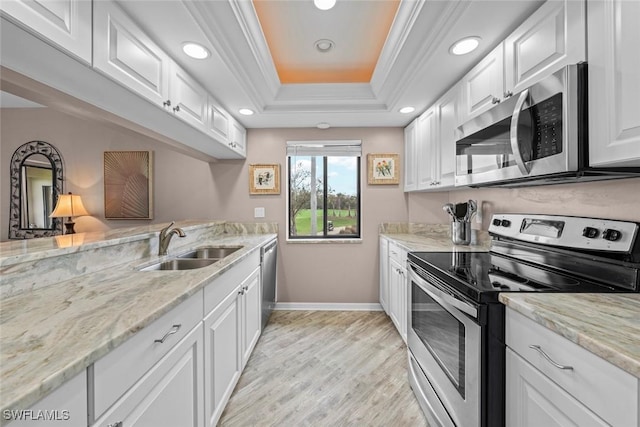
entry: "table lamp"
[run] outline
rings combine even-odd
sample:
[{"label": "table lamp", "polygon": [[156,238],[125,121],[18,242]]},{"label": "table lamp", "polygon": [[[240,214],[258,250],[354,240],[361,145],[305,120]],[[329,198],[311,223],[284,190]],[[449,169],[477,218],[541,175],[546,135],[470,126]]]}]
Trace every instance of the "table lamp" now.
[{"label": "table lamp", "polygon": [[89,215],[85,208],[79,195],[75,195],[70,192],[68,194],[64,194],[59,196],[56,206],[50,217],[53,218],[68,217],[68,221],[64,223],[66,230],[65,234],[75,234],[73,217]]}]

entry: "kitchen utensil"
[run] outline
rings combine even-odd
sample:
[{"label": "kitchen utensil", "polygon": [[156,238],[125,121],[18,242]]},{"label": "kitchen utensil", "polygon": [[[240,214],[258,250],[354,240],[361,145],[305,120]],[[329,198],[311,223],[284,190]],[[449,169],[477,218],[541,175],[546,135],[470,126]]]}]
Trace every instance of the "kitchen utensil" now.
[{"label": "kitchen utensil", "polygon": [[455,221],[451,223],[451,236],[453,244],[462,245],[468,245],[471,241],[471,223],[467,221]]},{"label": "kitchen utensil", "polygon": [[456,216],[454,212],[454,206],[452,203],[448,203],[444,205],[443,206],[443,210],[448,213],[452,218],[455,222],[456,220]]},{"label": "kitchen utensil", "polygon": [[457,203],[455,206],[455,215],[458,221],[464,221],[467,214],[468,208],[468,206],[466,202],[462,202],[464,203]]},{"label": "kitchen utensil", "polygon": [[465,217],[465,221],[470,221],[477,211],[477,202],[474,200],[469,200],[468,203],[468,208],[467,213]]}]

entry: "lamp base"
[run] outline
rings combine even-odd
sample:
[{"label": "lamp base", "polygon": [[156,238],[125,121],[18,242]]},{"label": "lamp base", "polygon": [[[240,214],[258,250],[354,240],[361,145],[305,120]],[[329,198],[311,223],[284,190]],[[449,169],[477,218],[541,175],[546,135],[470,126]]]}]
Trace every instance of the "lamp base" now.
[{"label": "lamp base", "polygon": [[75,224],[73,221],[69,220],[69,221],[64,223],[65,227],[65,233],[63,234],[75,234],[74,226]]}]

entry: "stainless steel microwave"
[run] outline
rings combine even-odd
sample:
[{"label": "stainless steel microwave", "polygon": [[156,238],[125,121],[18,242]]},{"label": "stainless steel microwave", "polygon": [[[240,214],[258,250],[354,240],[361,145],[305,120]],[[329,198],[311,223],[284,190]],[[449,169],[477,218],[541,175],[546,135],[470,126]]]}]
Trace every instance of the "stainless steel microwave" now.
[{"label": "stainless steel microwave", "polygon": [[519,186],[569,182],[573,180],[591,180],[639,176],[640,171],[627,168],[596,169],[588,167],[588,116],[587,93],[587,64],[576,64],[567,66],[536,84],[516,94],[484,113],[476,117],[457,128],[455,186]]}]

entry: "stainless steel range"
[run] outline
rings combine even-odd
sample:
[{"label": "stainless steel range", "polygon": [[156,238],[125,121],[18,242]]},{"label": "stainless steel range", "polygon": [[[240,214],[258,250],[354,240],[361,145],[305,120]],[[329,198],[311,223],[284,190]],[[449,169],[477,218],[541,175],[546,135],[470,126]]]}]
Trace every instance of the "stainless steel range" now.
[{"label": "stainless steel range", "polygon": [[409,374],[411,385],[426,416],[432,425],[467,427],[504,425],[504,382],[505,378],[504,307],[498,301],[499,292],[636,292],[640,291],[640,225],[634,222],[547,215],[502,214],[493,216],[489,230],[492,240],[490,252],[413,252],[408,255],[410,285],[408,322]]}]

